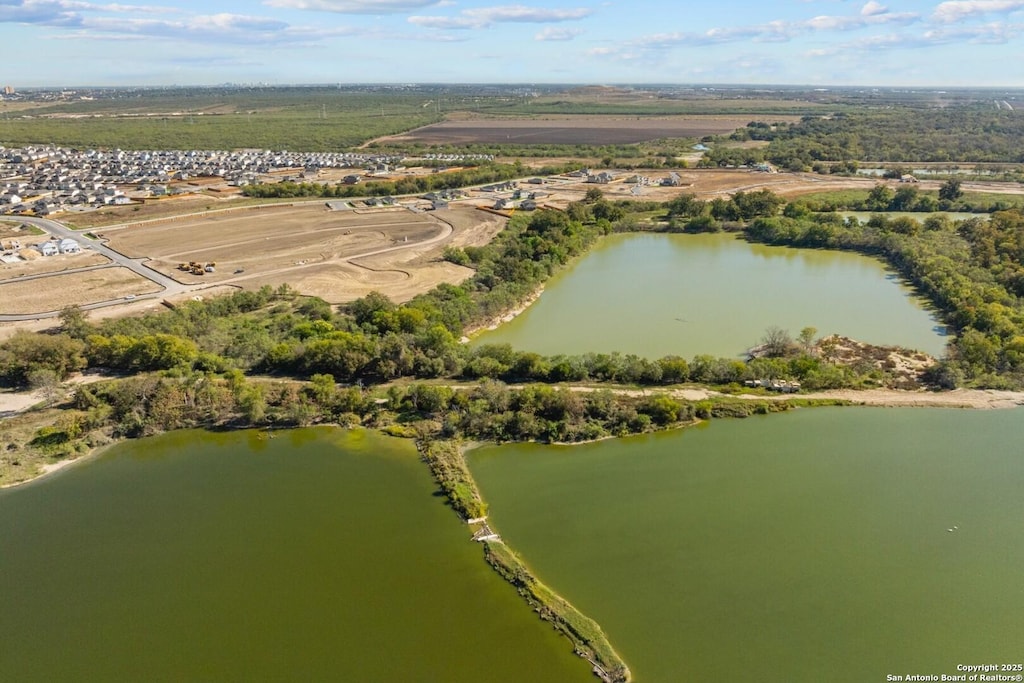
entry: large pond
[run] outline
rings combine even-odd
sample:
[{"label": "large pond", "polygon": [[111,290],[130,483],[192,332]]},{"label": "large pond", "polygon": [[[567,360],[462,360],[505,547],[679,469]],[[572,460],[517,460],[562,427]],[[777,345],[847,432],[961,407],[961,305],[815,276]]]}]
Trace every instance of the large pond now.
[{"label": "large pond", "polygon": [[734,357],[760,341],[769,327],[782,327],[796,336],[804,327],[815,327],[820,335],[837,333],[866,342],[915,348],[937,356],[943,354],[946,340],[933,314],[879,261],[853,253],[774,247],[747,243],[728,234],[678,235],[632,235],[609,236],[570,269],[553,278],[538,301],[514,320],[475,338],[473,344],[510,343],[514,348],[547,354],[621,351],[652,358],[673,354],[688,358],[700,354]]},{"label": "large pond", "polygon": [[885,682],[888,674],[956,674],[958,664],[1020,663],[1024,638],[1024,457],[1024,411],[836,408],[818,409],[742,421],[717,421],[706,427],[572,447],[513,445],[474,450],[470,461],[497,529],[547,583],[600,622],[641,683],[693,681]]},{"label": "large pond", "polygon": [[278,433],[272,440],[256,432],[221,434],[186,432],[121,445],[96,460],[20,488],[0,492],[0,680],[9,681],[590,681],[589,666],[486,565],[466,529],[435,493],[436,486],[410,444],[371,433],[318,429]]}]

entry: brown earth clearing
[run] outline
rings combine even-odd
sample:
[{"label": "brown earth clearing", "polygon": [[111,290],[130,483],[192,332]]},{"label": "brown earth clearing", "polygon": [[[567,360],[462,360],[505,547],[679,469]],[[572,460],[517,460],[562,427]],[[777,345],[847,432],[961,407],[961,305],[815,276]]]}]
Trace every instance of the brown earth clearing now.
[{"label": "brown earth clearing", "polygon": [[[463,206],[436,212],[415,211],[405,208],[330,211],[323,201],[305,205],[265,207],[100,230],[99,235],[108,240],[109,246],[131,257],[149,257],[148,265],[188,285],[227,284],[248,288],[287,283],[302,293],[319,296],[332,303],[345,303],[376,289],[400,302],[444,282],[462,282],[472,271],[440,260],[444,247],[453,243],[461,246],[486,244],[504,226],[504,219]],[[200,263],[203,275],[181,270],[179,264]],[[205,272],[205,264],[214,264],[214,272]]]},{"label": "brown earth clearing", "polygon": [[[742,169],[682,169],[674,171],[679,177],[680,185],[673,187],[660,186],[661,180],[668,177],[672,171],[664,169],[638,170],[612,170],[615,180],[605,184],[588,183],[583,180],[560,176],[546,177],[541,185],[520,183],[520,187],[528,191],[536,190],[545,194],[537,200],[542,204],[563,208],[570,202],[580,200],[589,189],[597,188],[610,200],[633,199],[644,201],[668,201],[682,194],[692,194],[703,199],[731,196],[739,191],[747,192],[766,189],[786,198],[792,198],[807,194],[839,190],[860,189],[868,191],[877,184],[885,184],[895,189],[901,186],[898,181],[878,178],[827,176],[810,173],[768,173]],[[1008,183],[966,181],[961,185],[964,191],[1016,194],[1024,194],[1024,186]],[[937,190],[943,181],[921,181],[914,186],[921,190]],[[647,178],[648,183],[637,186],[633,176]]]},{"label": "brown earth clearing", "polygon": [[83,272],[51,276],[41,279],[9,281],[0,284],[0,297],[6,314],[27,314],[59,310],[70,304],[81,305],[158,291],[160,287],[123,267],[113,267]]},{"label": "brown earth clearing", "polygon": [[[833,178],[807,173],[765,173],[742,169],[683,169],[674,171],[679,178],[679,186],[661,186],[661,181],[669,177],[672,171],[663,169],[625,171],[612,169],[613,180],[609,183],[589,183],[584,180],[563,175],[543,178],[543,183],[520,182],[519,187],[526,192],[538,192],[538,204],[564,209],[569,202],[582,200],[588,190],[597,188],[610,200],[629,199],[664,202],[683,194],[693,194],[704,199],[729,196],[738,191],[769,189],[782,196],[791,197],[812,192],[856,188],[871,189],[879,180],[864,178]],[[484,193],[474,190],[469,193],[474,203],[485,204],[484,199],[508,198],[512,193]],[[930,183],[920,183],[919,187],[932,189]]]},{"label": "brown earth clearing", "polygon": [[750,116],[661,116],[657,117],[574,115],[551,115],[541,118],[517,119],[506,118],[498,119],[479,118],[446,121],[421,128],[399,135],[380,138],[374,141],[392,144],[410,143],[429,144],[580,144],[595,145],[632,144],[666,138],[699,138],[709,135],[726,134],[746,125],[750,121]]},{"label": "brown earth clearing", "polygon": [[[12,263],[0,262],[0,282],[28,276],[50,273],[57,273],[71,269],[107,264],[110,260],[100,254],[88,250],[75,254],[64,254],[48,257],[37,256]],[[33,249],[31,253],[36,254]]]},{"label": "brown earth clearing", "polygon": [[60,215],[57,219],[74,229],[84,229],[125,222],[146,220],[165,217],[171,217],[183,214],[219,208],[230,205],[226,200],[231,199],[237,202],[238,198],[237,194],[225,198],[194,194],[185,194],[128,206],[107,207],[94,211],[79,212]]}]

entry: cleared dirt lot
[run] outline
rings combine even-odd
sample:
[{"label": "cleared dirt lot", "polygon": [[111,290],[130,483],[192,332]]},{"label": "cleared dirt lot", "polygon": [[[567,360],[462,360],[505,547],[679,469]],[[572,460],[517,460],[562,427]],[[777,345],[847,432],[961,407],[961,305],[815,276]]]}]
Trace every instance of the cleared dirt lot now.
[{"label": "cleared dirt lot", "polygon": [[414,130],[404,134],[379,139],[391,143],[454,144],[480,143],[485,144],[589,144],[593,145],[632,144],[666,138],[686,138],[728,133],[746,125],[750,121],[750,116],[708,116],[621,117],[617,116],[550,116],[533,119],[477,119],[448,121]]},{"label": "cleared dirt lot", "polygon": [[[745,192],[768,189],[784,197],[790,198],[814,192],[854,188],[869,189],[881,182],[898,188],[898,181],[869,178],[831,177],[808,173],[765,173],[742,169],[684,169],[676,171],[681,184],[675,187],[659,185],[661,180],[671,173],[663,168],[655,170],[613,171],[616,180],[607,184],[594,184],[562,176],[546,179],[543,185],[519,184],[524,190],[545,193],[537,200],[540,204],[563,208],[570,202],[581,200],[589,189],[597,188],[610,200],[633,199],[643,201],[668,201],[682,194],[692,194],[703,199],[731,196],[740,190]],[[937,189],[941,183],[937,181],[923,181],[915,187],[930,190]],[[636,187],[635,183],[626,181],[634,175],[649,178],[649,184]],[[980,189],[981,184],[964,183],[964,189]],[[1020,190],[1004,184],[1003,191],[1012,192]],[[475,197],[498,197],[474,192]]]},{"label": "cleared dirt lot", "polygon": [[[658,170],[612,171],[615,178],[612,182],[604,184],[588,183],[583,180],[560,176],[545,178],[543,184],[519,183],[524,192],[539,192],[538,204],[564,209],[570,202],[582,200],[589,189],[599,189],[608,200],[668,201],[682,194],[692,194],[705,199],[730,195],[738,191],[749,191],[768,188],[784,197],[829,189],[856,187],[871,188],[878,180],[842,179],[831,180],[811,174],[763,173],[742,169],[685,169],[676,171],[680,186],[661,186],[660,182],[671,174],[663,168]],[[511,193],[490,194],[474,191],[470,195],[481,205],[485,197],[492,202],[499,197],[509,197]],[[629,180],[635,176],[648,178],[647,184],[639,184]]]},{"label": "cleared dirt lot", "polygon": [[58,310],[70,304],[81,305],[158,291],[158,286],[125,268],[113,267],[84,272],[52,276],[42,279],[8,281],[0,284],[0,299],[3,303],[3,312],[7,314],[26,314]]},{"label": "cleared dirt lot", "polygon": [[[436,212],[418,212],[405,208],[333,211],[321,204],[250,209],[123,228],[99,229],[109,246],[131,257],[148,257],[147,264],[187,285],[228,284],[248,288],[286,283],[307,294],[317,295],[332,303],[346,302],[376,289],[401,302],[442,282],[459,282],[472,274],[470,270],[439,260],[447,244],[471,245],[487,243],[504,225],[503,219],[464,206]],[[196,275],[178,269],[179,264],[192,262],[216,264],[215,272]]]},{"label": "cleared dirt lot", "polygon": [[24,260],[12,263],[0,262],[0,282],[22,277],[50,273],[58,273],[66,270],[106,264],[111,262],[103,255],[90,251],[84,251],[77,254],[64,254],[48,257],[39,256],[32,260]]}]

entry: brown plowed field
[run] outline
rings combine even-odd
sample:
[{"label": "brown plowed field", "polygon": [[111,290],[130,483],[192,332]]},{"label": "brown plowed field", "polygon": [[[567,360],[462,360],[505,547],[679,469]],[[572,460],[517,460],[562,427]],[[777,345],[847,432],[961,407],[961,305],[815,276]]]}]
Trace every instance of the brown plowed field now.
[{"label": "brown plowed field", "polygon": [[452,144],[584,144],[593,145],[632,144],[666,138],[699,138],[709,135],[726,134],[746,125],[751,120],[749,116],[674,116],[652,117],[588,116],[551,116],[535,119],[477,119],[448,121],[428,126],[399,135],[379,139],[391,143]]}]

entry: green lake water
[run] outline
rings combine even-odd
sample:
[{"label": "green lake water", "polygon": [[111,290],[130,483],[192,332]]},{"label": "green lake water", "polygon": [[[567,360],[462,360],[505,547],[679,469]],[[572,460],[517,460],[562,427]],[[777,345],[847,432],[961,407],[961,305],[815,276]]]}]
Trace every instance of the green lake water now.
[{"label": "green lake water", "polygon": [[188,431],[120,445],[95,460],[25,486],[0,492],[0,681],[381,681],[590,681],[589,665],[572,655],[571,644],[539,619],[483,561],[481,548],[468,539],[468,530],[434,493],[437,488],[410,443],[362,431],[310,429],[279,433],[270,440],[253,431],[218,434]]},{"label": "green lake water", "polygon": [[947,341],[934,317],[881,262],[858,254],[833,251],[798,249],[751,244],[727,234],[677,235],[631,235],[609,236],[571,267],[551,280],[539,300],[517,318],[475,338],[473,344],[508,343],[518,349],[548,354],[621,351],[651,358],[673,354],[689,358],[699,354],[734,356],[757,344],[769,327],[778,326],[797,335],[803,327],[816,327],[820,336],[837,333],[866,342],[915,348],[940,357]]},{"label": "green lake water", "polygon": [[714,422],[705,427],[570,447],[525,444],[483,448],[471,454],[471,468],[488,502],[495,527],[546,583],[600,622],[640,683],[749,681],[791,683],[868,683],[909,674],[956,675],[958,664],[1019,663],[1024,659],[1024,411],[837,408],[803,410],[783,415]]}]

